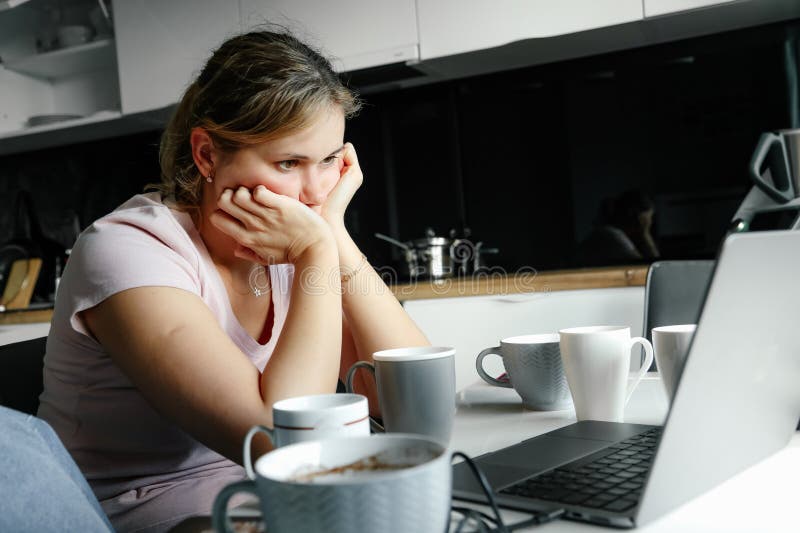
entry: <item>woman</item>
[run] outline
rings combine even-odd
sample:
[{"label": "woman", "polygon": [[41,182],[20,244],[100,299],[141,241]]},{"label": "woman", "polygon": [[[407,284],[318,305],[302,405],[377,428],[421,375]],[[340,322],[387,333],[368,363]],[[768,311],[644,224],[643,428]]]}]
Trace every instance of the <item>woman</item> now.
[{"label": "woman", "polygon": [[[271,406],[277,399],[333,391],[348,366],[380,349],[429,344],[349,237],[343,222],[344,211],[363,180],[354,147],[343,142],[345,118],[358,111],[358,99],[341,84],[326,60],[288,34],[256,31],[228,40],[214,53],[194,83],[188,87],[161,140],[161,193],[139,194],[88,228],[76,244],[60,285],[45,360],[45,385],[39,415],[53,426],[87,478],[117,530],[165,530],[188,515],[209,513],[213,498],[223,485],[242,477],[241,448],[245,432],[255,424],[271,425]],[[271,444],[265,440],[255,444],[266,452]]]},{"label": "woman", "polygon": [[630,189],[613,198],[605,201],[597,218],[599,223],[580,244],[577,251],[577,259],[584,266],[602,266],[658,260],[660,253],[652,234],[652,228],[655,209],[652,199],[640,189]]}]

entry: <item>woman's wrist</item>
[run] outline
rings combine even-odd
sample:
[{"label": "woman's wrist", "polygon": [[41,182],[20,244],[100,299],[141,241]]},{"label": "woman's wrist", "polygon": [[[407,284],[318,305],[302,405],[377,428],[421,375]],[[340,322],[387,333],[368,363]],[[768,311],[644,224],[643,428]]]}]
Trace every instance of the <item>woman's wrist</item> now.
[{"label": "woman's wrist", "polygon": [[303,250],[296,254],[291,254],[289,258],[291,263],[296,266],[318,264],[322,264],[331,263],[335,265],[338,264],[338,253],[336,244],[333,239],[325,239],[306,246]]},{"label": "woman's wrist", "polygon": [[338,287],[335,282],[339,274],[339,263],[338,254],[334,243],[331,241],[308,247],[292,261],[295,272],[294,277],[300,284],[306,293],[318,295],[338,292]]},{"label": "woman's wrist", "polygon": [[346,234],[348,233],[345,226],[344,221],[342,216],[327,216],[323,215],[323,218],[336,239],[338,240],[338,235],[343,233]]},{"label": "woman's wrist", "polygon": [[357,268],[364,256],[361,251],[353,240],[343,223],[332,229],[339,257],[339,266],[343,271],[347,270],[351,271]]},{"label": "woman's wrist", "polygon": [[326,224],[320,224],[316,229],[314,234],[307,234],[303,238],[295,240],[287,251],[287,258],[290,264],[296,264],[308,257],[325,256],[331,253],[337,254],[337,243],[331,228]]}]

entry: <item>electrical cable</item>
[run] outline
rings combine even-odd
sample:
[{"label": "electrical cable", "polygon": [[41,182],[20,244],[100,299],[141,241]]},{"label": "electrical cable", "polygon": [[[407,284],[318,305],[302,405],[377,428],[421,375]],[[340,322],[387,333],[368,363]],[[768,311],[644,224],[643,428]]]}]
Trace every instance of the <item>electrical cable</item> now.
[{"label": "electrical cable", "polygon": [[[485,475],[469,456],[462,452],[456,451],[452,453],[452,458],[458,457],[463,459],[474,475],[486,497],[487,503],[491,508],[494,516],[489,515],[481,511],[467,507],[452,506],[450,510],[463,516],[453,533],[461,533],[466,525],[470,520],[474,521],[480,529],[476,531],[495,533],[508,533],[526,527],[544,524],[560,518],[565,513],[564,509],[559,509],[549,512],[536,512],[529,518],[513,524],[506,525],[502,518],[490,485]],[[449,532],[452,525],[448,524],[445,533]]]}]

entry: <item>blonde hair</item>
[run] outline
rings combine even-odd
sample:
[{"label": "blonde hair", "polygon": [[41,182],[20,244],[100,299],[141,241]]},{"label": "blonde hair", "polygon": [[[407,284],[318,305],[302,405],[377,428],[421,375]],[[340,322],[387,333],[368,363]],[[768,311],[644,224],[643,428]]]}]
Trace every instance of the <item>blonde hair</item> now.
[{"label": "blonde hair", "polygon": [[215,147],[225,153],[294,133],[308,126],[318,114],[333,105],[340,107],[348,119],[360,109],[361,104],[356,94],[345,87],[334,72],[330,62],[319,53],[285,31],[255,31],[228,39],[212,55],[195,81],[186,89],[161,138],[159,153],[162,183],[153,186],[165,197],[172,196],[180,209],[195,210],[201,201],[203,177],[195,165],[192,155],[190,135],[193,128],[201,127],[209,134]]}]

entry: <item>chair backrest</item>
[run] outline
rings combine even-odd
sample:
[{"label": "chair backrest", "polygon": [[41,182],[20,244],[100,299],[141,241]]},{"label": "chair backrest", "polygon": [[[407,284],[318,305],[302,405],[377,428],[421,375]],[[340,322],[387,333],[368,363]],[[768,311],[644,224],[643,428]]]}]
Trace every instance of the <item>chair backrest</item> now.
[{"label": "chair backrest", "polygon": [[[646,277],[643,335],[652,342],[652,329],[659,326],[697,323],[714,268],[715,260],[678,260],[674,261],[659,261],[652,264]],[[651,371],[656,367],[654,362]]]},{"label": "chair backrest", "polygon": [[40,395],[43,389],[43,360],[45,352],[47,336],[1,346],[0,347],[0,405],[25,413],[35,415],[38,409]]}]

